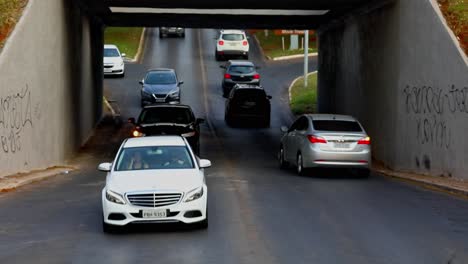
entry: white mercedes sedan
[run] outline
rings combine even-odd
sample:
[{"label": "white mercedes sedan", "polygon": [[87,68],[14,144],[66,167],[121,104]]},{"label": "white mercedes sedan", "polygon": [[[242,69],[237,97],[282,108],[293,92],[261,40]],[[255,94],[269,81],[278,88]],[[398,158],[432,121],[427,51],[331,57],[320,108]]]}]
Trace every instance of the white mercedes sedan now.
[{"label": "white mercedes sedan", "polygon": [[128,224],[145,223],[160,223],[177,222],[196,225],[200,228],[208,228],[207,201],[207,188],[203,169],[212,166],[209,160],[200,159],[196,156],[185,138],[178,136],[151,136],[153,137],[132,138],[125,140],[122,144],[113,163],[103,163],[99,165],[98,170],[107,172],[106,184],[102,191],[103,227],[103,232],[114,232],[120,227]]}]

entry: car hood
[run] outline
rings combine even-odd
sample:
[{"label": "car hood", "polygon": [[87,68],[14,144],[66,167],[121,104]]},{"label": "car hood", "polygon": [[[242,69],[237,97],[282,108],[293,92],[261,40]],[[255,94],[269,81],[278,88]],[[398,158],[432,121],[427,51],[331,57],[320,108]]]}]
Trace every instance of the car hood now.
[{"label": "car hood", "polygon": [[203,185],[204,183],[202,173],[199,169],[172,169],[170,170],[148,170],[134,171],[112,172],[112,176],[108,178],[106,185],[107,189],[123,194],[130,192],[147,191],[166,191],[164,190],[183,192],[187,192]]},{"label": "car hood", "polygon": [[151,94],[164,93],[168,93],[177,89],[177,84],[166,84],[168,85],[162,84],[158,84],[152,85],[148,84],[144,84],[143,89],[146,92]]},{"label": "car hood", "polygon": [[103,59],[104,64],[119,64],[123,62],[123,59],[120,57],[104,57],[104,61]]}]

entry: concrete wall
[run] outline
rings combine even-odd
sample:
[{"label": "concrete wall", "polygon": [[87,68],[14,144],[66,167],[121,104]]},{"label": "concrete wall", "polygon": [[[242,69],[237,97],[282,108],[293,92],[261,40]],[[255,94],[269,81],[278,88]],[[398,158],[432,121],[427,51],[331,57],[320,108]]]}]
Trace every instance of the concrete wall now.
[{"label": "concrete wall", "polygon": [[[94,72],[102,63],[102,27],[98,21],[86,15],[70,1],[62,0],[30,0],[24,14],[0,55],[0,177],[11,174],[50,167],[64,163],[89,136],[101,113],[102,92],[100,88],[102,84],[102,70]],[[90,47],[100,47],[92,52]],[[101,58],[96,61],[95,56]]]},{"label": "concrete wall", "polygon": [[447,27],[435,1],[427,0],[401,0],[375,10],[363,10],[341,20],[325,26],[320,30],[319,75],[319,111],[340,113],[354,115],[362,121],[372,138],[374,158],[393,169],[440,176],[441,175],[468,179],[468,61],[451,31]]}]

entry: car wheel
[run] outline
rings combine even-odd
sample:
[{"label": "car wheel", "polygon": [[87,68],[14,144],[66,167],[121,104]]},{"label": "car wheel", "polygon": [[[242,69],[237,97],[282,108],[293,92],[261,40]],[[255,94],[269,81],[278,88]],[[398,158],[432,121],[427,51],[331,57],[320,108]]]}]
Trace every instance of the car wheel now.
[{"label": "car wheel", "polygon": [[102,224],[103,231],[104,233],[113,234],[118,233],[119,229],[119,227],[105,223],[103,219]]},{"label": "car wheel", "polygon": [[270,116],[268,115],[262,119],[262,127],[267,128],[271,127],[270,126]]},{"label": "car wheel", "polygon": [[145,107],[145,105],[144,101],[141,101],[141,108]]},{"label": "car wheel", "polygon": [[368,178],[370,175],[370,170],[368,169],[358,169],[357,171],[357,175],[362,178]]},{"label": "car wheel", "polygon": [[279,161],[280,169],[285,169],[287,168],[289,164],[285,161],[284,156],[284,149],[282,146],[279,151],[278,157]]},{"label": "car wheel", "polygon": [[162,33],[160,31],[159,36],[159,38],[163,38],[164,37]]},{"label": "car wheel", "polygon": [[125,72],[124,72],[118,77],[124,78],[125,76]]},{"label": "car wheel", "polygon": [[249,58],[249,55],[245,55],[244,58],[246,60],[250,59]]},{"label": "car wheel", "polygon": [[301,153],[298,153],[297,158],[297,164],[296,168],[297,170],[297,174],[301,176],[305,175],[305,170],[303,166],[303,158]]},{"label": "car wheel", "polygon": [[220,57],[218,53],[216,51],[215,55],[215,59],[216,61],[220,61]]}]

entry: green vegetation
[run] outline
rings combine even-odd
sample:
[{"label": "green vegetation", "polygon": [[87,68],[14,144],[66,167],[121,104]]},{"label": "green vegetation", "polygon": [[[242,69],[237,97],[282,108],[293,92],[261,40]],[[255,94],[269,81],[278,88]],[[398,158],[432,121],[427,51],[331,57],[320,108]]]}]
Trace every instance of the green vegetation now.
[{"label": "green vegetation", "polygon": [[141,35],[143,31],[143,28],[114,27],[106,28],[105,35],[105,44],[112,44],[116,45],[119,49],[121,53],[126,53],[128,58],[135,58],[140,42]]},{"label": "green vegetation", "polygon": [[0,49],[2,48],[7,38],[13,29],[20,17],[24,8],[27,4],[28,0],[0,0]]},{"label": "green vegetation", "polygon": [[[290,42],[290,36],[285,34],[284,38],[285,46],[285,50],[283,50],[282,43],[282,36],[276,35],[274,34],[273,30],[268,30],[268,36],[265,36],[265,30],[259,30],[254,32],[255,36],[259,40],[261,48],[262,48],[266,56],[273,58],[291,55],[304,54],[304,49],[293,50],[289,50]],[[310,34],[309,41],[309,53],[317,52],[316,38],[315,34]],[[303,36],[299,36],[299,41],[302,41]],[[301,42],[299,46],[301,49]]]},{"label": "green vegetation", "polygon": [[292,112],[296,115],[307,113],[313,113],[317,111],[317,73],[313,73],[308,75],[308,86],[304,88],[304,77],[301,78],[296,81],[291,89],[291,96],[290,105]]},{"label": "green vegetation", "polygon": [[448,24],[451,28],[459,40],[462,47],[465,51],[466,54],[468,54],[468,0],[438,0],[441,9],[446,19]]}]

